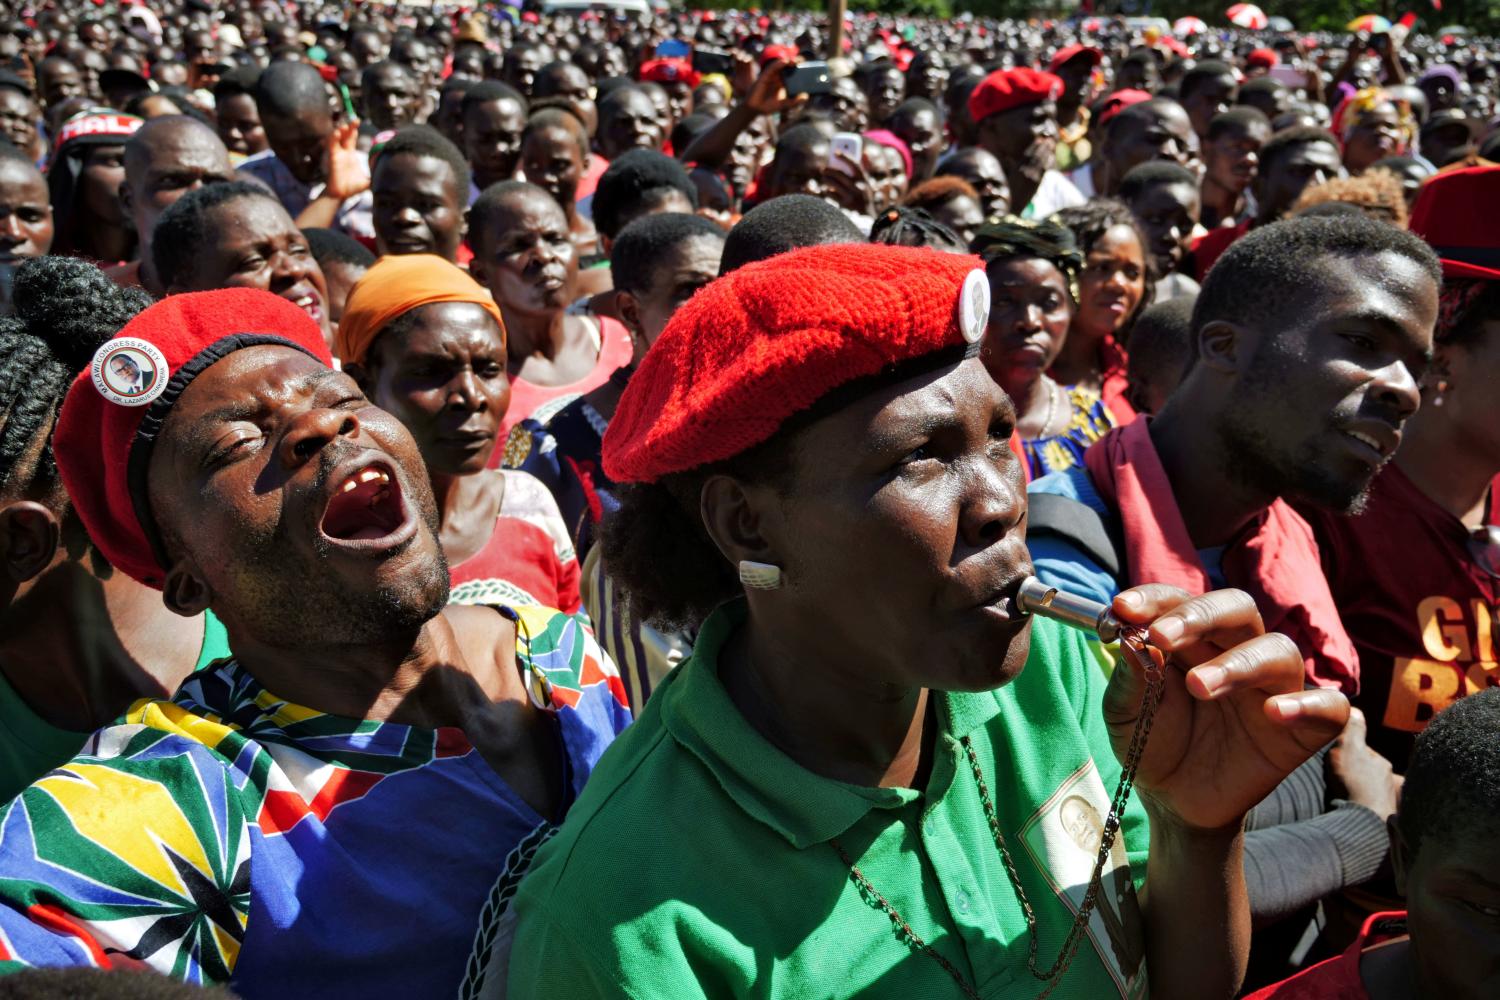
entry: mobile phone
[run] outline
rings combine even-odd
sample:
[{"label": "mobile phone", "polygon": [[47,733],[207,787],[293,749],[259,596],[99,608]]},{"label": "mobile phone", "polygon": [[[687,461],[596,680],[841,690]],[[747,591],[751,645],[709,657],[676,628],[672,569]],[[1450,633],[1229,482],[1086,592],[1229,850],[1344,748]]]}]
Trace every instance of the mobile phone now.
[{"label": "mobile phone", "polygon": [[669,39],[657,44],[654,54],[658,58],[681,58],[689,56],[693,50],[691,44],[681,39]]},{"label": "mobile phone", "polygon": [[823,61],[804,62],[789,70],[783,75],[783,82],[789,96],[796,96],[800,94],[814,94],[831,93],[833,85],[833,78],[827,62]]},{"label": "mobile phone", "polygon": [[861,163],[863,139],[857,132],[839,132],[834,134],[830,141],[829,167],[853,176],[855,172],[850,162],[857,164]]},{"label": "mobile phone", "polygon": [[691,63],[694,71],[703,74],[719,74],[728,75],[733,71],[734,62],[730,53],[726,51],[707,48],[694,48]]},{"label": "mobile phone", "polygon": [[1308,83],[1307,74],[1302,70],[1294,66],[1283,63],[1271,68],[1268,75],[1273,79],[1294,90],[1305,88]]}]

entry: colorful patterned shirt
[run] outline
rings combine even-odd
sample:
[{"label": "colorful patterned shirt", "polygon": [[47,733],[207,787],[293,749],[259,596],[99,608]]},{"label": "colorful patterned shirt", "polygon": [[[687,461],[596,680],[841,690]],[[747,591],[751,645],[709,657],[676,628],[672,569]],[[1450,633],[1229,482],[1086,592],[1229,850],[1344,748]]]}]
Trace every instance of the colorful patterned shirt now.
[{"label": "colorful patterned shirt", "polygon": [[[432,997],[453,995],[464,976],[480,917],[497,882],[517,878],[531,857],[515,848],[544,839],[551,826],[502,781],[458,728],[423,729],[389,722],[334,717],[276,698],[231,657],[189,679],[170,701],[139,701],[117,725],[96,732],[76,758],[36,782],[0,813],[0,957],[11,970],[22,965],[141,966],[195,983],[228,983],[241,997]],[[518,610],[517,665],[542,671],[550,681],[566,782],[564,803],[571,806],[605,748],[629,722],[619,678],[580,618],[529,606]]]},{"label": "colorful patterned shirt", "polygon": [[1064,389],[1070,411],[1070,422],[1065,432],[1061,435],[1024,441],[1023,444],[1031,479],[1035,480],[1051,473],[1064,471],[1083,464],[1083,454],[1089,446],[1118,424],[1098,392],[1077,385]]}]

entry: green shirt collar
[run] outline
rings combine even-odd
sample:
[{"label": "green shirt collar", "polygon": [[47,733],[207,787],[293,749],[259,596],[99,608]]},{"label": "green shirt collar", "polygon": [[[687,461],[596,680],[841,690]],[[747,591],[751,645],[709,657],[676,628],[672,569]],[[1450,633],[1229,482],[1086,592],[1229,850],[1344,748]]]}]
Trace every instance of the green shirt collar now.
[{"label": "green shirt collar", "polygon": [[[844,833],[872,809],[899,809],[922,796],[914,789],[863,787],[825,778],[802,767],[755,730],[734,706],[718,676],[719,655],[726,641],[745,620],[748,611],[742,600],[720,607],[702,625],[691,656],[679,669],[679,675],[659,692],[663,724],[672,737],[701,761],[728,795],[744,812],[770,827],[798,849],[825,842]],[[985,724],[999,712],[999,703],[992,691],[973,695],[943,695],[941,703],[947,711],[939,712],[943,733],[958,738]]]}]

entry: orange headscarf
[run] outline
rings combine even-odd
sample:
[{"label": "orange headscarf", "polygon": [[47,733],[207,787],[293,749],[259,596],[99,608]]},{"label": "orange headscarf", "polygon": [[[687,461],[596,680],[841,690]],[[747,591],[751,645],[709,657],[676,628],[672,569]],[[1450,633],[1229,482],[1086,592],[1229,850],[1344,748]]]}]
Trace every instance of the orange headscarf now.
[{"label": "orange headscarf", "polygon": [[335,353],[343,365],[362,363],[378,334],[392,321],[408,311],[429,304],[451,302],[468,302],[481,306],[492,316],[504,336],[505,326],[501,313],[491,294],[464,271],[441,257],[428,254],[414,254],[382,257],[350,290],[335,340]]}]

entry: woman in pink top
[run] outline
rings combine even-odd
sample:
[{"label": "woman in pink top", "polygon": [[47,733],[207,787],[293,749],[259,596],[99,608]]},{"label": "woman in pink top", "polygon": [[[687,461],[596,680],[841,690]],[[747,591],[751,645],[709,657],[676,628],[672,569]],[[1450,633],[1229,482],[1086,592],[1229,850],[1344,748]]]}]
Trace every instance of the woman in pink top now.
[{"label": "woman in pink top", "polygon": [[510,406],[501,429],[502,438],[520,420],[529,416],[540,420],[576,397],[603,384],[613,371],[632,360],[633,346],[627,329],[610,318],[567,314],[568,306],[577,298],[578,258],[563,211],[546,191],[525,182],[505,182],[488,188],[470,209],[470,240],[476,255],[469,268],[473,278],[489,289],[504,315],[511,390]]}]

